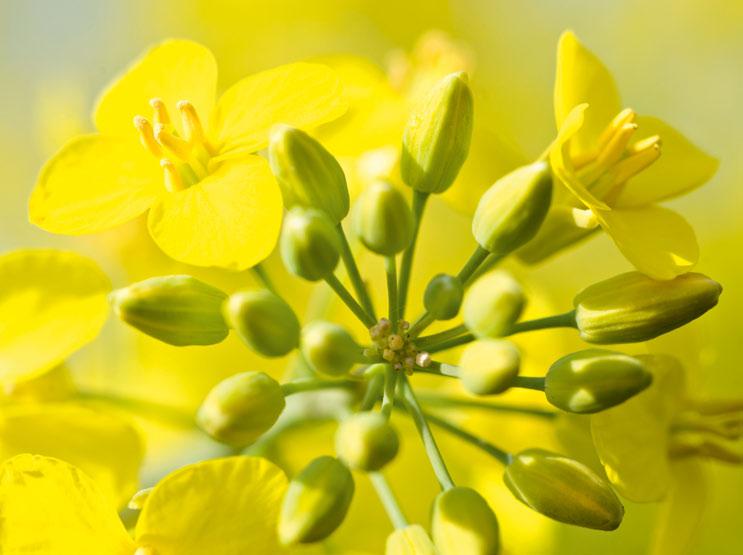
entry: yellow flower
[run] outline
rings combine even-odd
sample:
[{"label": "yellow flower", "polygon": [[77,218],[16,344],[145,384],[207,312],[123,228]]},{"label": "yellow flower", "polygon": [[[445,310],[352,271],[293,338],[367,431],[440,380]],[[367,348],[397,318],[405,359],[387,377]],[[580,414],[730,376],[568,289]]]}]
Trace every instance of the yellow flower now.
[{"label": "yellow flower", "polygon": [[584,237],[599,225],[608,233],[628,260],[639,270],[655,279],[670,279],[691,269],[698,259],[698,247],[693,229],[679,214],[655,204],[685,193],[705,183],[716,171],[719,162],[697,148],[680,133],[658,118],[637,115],[632,109],[622,107],[615,84],[607,68],[568,31],[559,40],[554,98],[555,115],[559,132],[549,156],[553,171],[567,189],[556,192],[551,212],[540,233],[520,254],[525,261],[535,262]]},{"label": "yellow flower", "polygon": [[[285,65],[247,77],[234,85],[215,102],[217,67],[211,52],[199,44],[183,40],[169,40],[149,50],[103,93],[95,109],[94,122],[99,132],[71,139],[43,168],[31,198],[29,211],[31,222],[50,232],[73,235],[97,232],[129,221],[149,209],[148,224],[151,236],[164,252],[176,260],[194,265],[244,269],[262,261],[273,249],[279,232],[282,206],[280,192],[264,159],[253,154],[266,146],[271,125],[280,122],[299,127],[316,126],[338,117],[347,109],[339,81],[333,71],[323,65],[302,63]],[[170,113],[178,113],[181,118],[171,120]],[[153,112],[153,122],[142,115]]]},{"label": "yellow flower", "polygon": [[0,468],[0,544],[8,555],[20,554],[59,555],[73,553],[81,555],[187,555],[249,553],[284,553],[278,542],[276,528],[278,505],[287,485],[283,472],[265,459],[243,456],[210,460],[186,466],[166,476],[147,494],[132,539],[118,518],[115,508],[102,496],[95,483],[81,470],[59,459],[23,454],[6,461]]}]

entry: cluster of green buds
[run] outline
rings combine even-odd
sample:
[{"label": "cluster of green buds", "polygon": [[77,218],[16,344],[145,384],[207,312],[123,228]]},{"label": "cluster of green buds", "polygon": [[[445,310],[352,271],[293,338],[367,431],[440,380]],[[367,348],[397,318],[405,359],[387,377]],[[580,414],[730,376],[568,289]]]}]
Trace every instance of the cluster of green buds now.
[{"label": "cluster of green buds", "polygon": [[[339,419],[334,452],[311,461],[292,479],[281,506],[278,533],[284,545],[320,542],[332,534],[343,521],[354,497],[354,473],[364,473],[372,481],[395,527],[387,541],[387,554],[496,554],[500,548],[498,519],[486,500],[474,489],[454,482],[430,428],[434,427],[475,444],[504,466],[504,484],[528,507],[559,522],[601,530],[618,528],[625,510],[606,479],[576,460],[537,448],[512,453],[427,410],[428,398],[414,390],[411,378],[422,373],[458,380],[470,395],[493,396],[515,387],[535,390],[558,410],[577,414],[594,413],[621,404],[649,386],[652,380],[641,359],[606,349],[588,349],[561,357],[541,376],[522,376],[520,350],[507,338],[515,334],[551,328],[574,328],[587,343],[613,344],[645,341],[689,323],[716,305],[721,289],[718,283],[700,274],[686,274],[669,281],[656,281],[634,271],[592,285],[578,294],[570,311],[532,320],[521,320],[528,299],[520,283],[507,272],[492,267],[535,237],[550,206],[554,184],[550,164],[543,160],[521,167],[495,182],[483,195],[472,222],[474,253],[457,273],[434,275],[425,290],[422,314],[410,322],[405,318],[414,254],[421,222],[429,196],[444,193],[454,182],[469,150],[474,105],[466,74],[447,75],[413,110],[401,141],[400,170],[404,187],[379,180],[361,193],[352,210],[345,175],[336,158],[306,132],[283,125],[273,130],[268,155],[287,209],[279,251],[288,272],[310,282],[324,281],[369,332],[361,341],[340,324],[322,319],[302,323],[260,266],[254,269],[266,288],[228,294],[186,275],[154,278],[114,292],[111,299],[119,318],[150,336],[176,346],[217,344],[232,330],[253,350],[264,357],[284,357],[294,352],[300,371],[281,384],[263,372],[241,372],[217,384],[205,399],[197,415],[198,426],[216,440],[240,449],[275,437],[286,427],[288,397],[332,388],[348,391],[333,414]],[[410,523],[382,473],[398,454],[400,439],[390,418],[405,414],[413,420],[442,491],[433,502],[431,523]],[[388,313],[379,318],[343,225],[347,217],[359,244],[385,261]],[[457,365],[436,360],[437,354],[464,346]],[[431,324],[460,317],[462,322],[437,333],[423,334]],[[337,276],[340,264],[345,268],[345,278]],[[437,395],[438,408],[447,396]]]}]

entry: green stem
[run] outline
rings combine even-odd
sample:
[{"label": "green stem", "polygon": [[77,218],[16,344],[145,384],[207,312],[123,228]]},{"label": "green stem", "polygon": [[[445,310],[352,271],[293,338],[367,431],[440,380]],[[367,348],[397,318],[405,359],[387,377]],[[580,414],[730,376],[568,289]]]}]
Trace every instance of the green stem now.
[{"label": "green stem", "polygon": [[404,318],[405,314],[409,284],[411,275],[413,258],[418,235],[426,203],[430,194],[414,190],[413,195],[412,209],[414,220],[414,225],[412,238],[410,244],[403,254],[399,279],[398,296],[398,314],[400,319]]},{"label": "green stem", "polygon": [[467,284],[463,284],[466,286],[470,284],[476,280],[481,276],[488,272],[498,265],[505,257],[504,255],[490,254],[477,270],[473,274]]},{"label": "green stem", "polygon": [[454,338],[468,331],[464,323],[456,326],[435,334],[419,338],[416,343],[417,346],[425,350],[425,345],[430,344],[432,345],[442,341]]},{"label": "green stem", "polygon": [[252,271],[265,288],[274,294],[278,294],[272,281],[267,271],[263,265],[259,263],[252,267]]},{"label": "green stem", "polygon": [[576,328],[575,309],[565,313],[542,318],[517,323],[512,326],[507,335],[512,335],[524,332],[544,329],[565,327],[568,328]]},{"label": "green stem", "polygon": [[473,253],[460,271],[457,276],[463,286],[466,286],[473,275],[477,270],[485,261],[490,256],[489,252],[478,245]]},{"label": "green stem", "polygon": [[517,376],[512,383],[512,387],[515,387],[540,391],[544,391],[545,385],[545,377],[535,377]]},{"label": "green stem", "polygon": [[428,368],[416,367],[415,371],[418,373],[425,373],[445,377],[459,378],[459,367],[435,361],[434,360]]},{"label": "green stem", "polygon": [[392,491],[388,482],[380,472],[369,472],[368,476],[377,493],[378,496],[392,524],[396,529],[400,529],[406,527],[408,523],[393,492]]},{"label": "green stem", "polygon": [[455,397],[433,393],[424,393],[419,395],[420,401],[425,405],[433,406],[444,409],[449,408],[468,408],[476,410],[485,410],[497,412],[519,414],[551,419],[557,417],[558,413],[550,410],[513,405]]},{"label": "green stem", "polygon": [[397,269],[396,260],[394,256],[385,257],[385,269],[387,281],[388,303],[388,314],[392,324],[392,329],[396,331],[396,326],[398,319],[397,279]]},{"label": "green stem", "polygon": [[435,321],[435,318],[427,311],[420,315],[412,325],[408,332],[410,338],[415,338],[430,325]]},{"label": "green stem", "polygon": [[111,393],[90,391],[77,391],[76,398],[85,402],[99,402],[119,407],[136,413],[142,415],[150,415],[162,421],[185,428],[193,428],[195,424],[194,415],[184,410],[156,402]]},{"label": "green stem", "polygon": [[342,284],[334,274],[331,274],[324,279],[346,305],[365,326],[372,326],[376,324],[376,319],[368,314],[356,301],[347,289]]},{"label": "green stem", "polygon": [[398,373],[390,366],[387,370],[385,377],[385,381],[383,399],[381,409],[381,413],[388,419],[389,419],[394,403],[395,390],[398,382]]},{"label": "green stem", "polygon": [[407,377],[403,377],[401,381],[402,395],[402,400],[408,412],[413,419],[420,435],[427,455],[437,479],[443,490],[447,490],[455,487],[454,483],[449,473],[442,456],[436,444],[435,439],[432,433]]},{"label": "green stem", "polygon": [[350,380],[329,380],[308,378],[310,379],[302,379],[281,384],[281,390],[286,397],[297,393],[335,388],[351,388],[356,386],[358,383]]},{"label": "green stem", "polygon": [[506,451],[475,435],[463,429],[449,421],[443,418],[424,412],[424,416],[429,422],[458,437],[477,447],[500,461],[503,465],[508,465],[512,459],[512,455]]},{"label": "green stem", "polygon": [[377,374],[369,380],[365,394],[359,408],[360,411],[367,411],[372,410],[382,394],[382,389],[385,383],[385,377],[381,374]]},{"label": "green stem", "polygon": [[366,313],[373,317],[376,323],[376,316],[372,301],[365,284],[361,276],[348,240],[342,225],[338,222],[337,229],[341,244],[341,251],[340,253],[342,258],[352,285]]},{"label": "green stem", "polygon": [[449,340],[426,346],[426,351],[432,354],[450,349],[459,346],[469,343],[475,340],[475,336],[471,333],[468,333]]}]

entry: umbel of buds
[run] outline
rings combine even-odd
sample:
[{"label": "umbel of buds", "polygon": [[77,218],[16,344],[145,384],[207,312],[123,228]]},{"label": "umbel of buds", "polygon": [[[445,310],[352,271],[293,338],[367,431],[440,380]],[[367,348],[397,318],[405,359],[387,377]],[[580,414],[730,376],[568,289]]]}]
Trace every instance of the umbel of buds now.
[{"label": "umbel of buds", "polygon": [[244,447],[251,444],[270,428],[276,421],[285,407],[285,400],[280,384],[263,372],[244,372],[232,376],[220,382],[208,393],[199,410],[196,419],[199,426],[211,436],[221,442],[237,447]]},{"label": "umbel of buds", "polygon": [[360,196],[357,202],[354,214],[355,232],[365,247],[375,253],[386,256],[392,256],[404,250],[409,244],[412,238],[413,230],[413,216],[402,193],[390,184],[378,180],[365,189]]},{"label": "umbel of buds", "polygon": [[309,281],[318,281],[332,274],[339,261],[340,240],[335,227],[326,214],[320,210],[303,208],[297,206],[290,210],[286,216],[280,241],[280,250],[282,259],[287,269],[294,274]]},{"label": "umbel of buds", "polygon": [[229,329],[222,315],[222,305],[227,297],[225,293],[188,275],[174,275],[151,278],[115,291],[110,295],[110,301],[117,316],[131,326],[161,341],[177,346],[200,345],[209,345],[221,342],[229,334]]},{"label": "umbel of buds", "polygon": [[354,481],[351,473],[347,467],[337,459],[327,456],[322,456],[314,460],[291,481],[284,497],[280,511],[278,532],[280,540],[284,545],[317,542],[327,537],[341,524],[349,508],[354,492]]},{"label": "umbel of buds", "polygon": [[580,292],[574,299],[576,314],[575,319],[582,339],[587,342],[601,344],[637,342],[649,340],[682,326],[699,317],[716,305],[722,290],[720,284],[700,273],[688,273],[667,281],[654,280],[638,272],[629,272],[592,285]]},{"label": "umbel of buds", "polygon": [[326,375],[337,376],[345,374],[359,359],[362,349],[345,328],[333,323],[325,321],[315,321],[305,326],[301,333],[301,351],[306,360],[314,370]]},{"label": "umbel of buds", "polygon": [[293,310],[285,301],[270,291],[263,290],[237,292],[230,296],[224,307],[225,318],[247,345],[257,352],[267,357],[277,357],[284,356],[299,345],[300,324]]},{"label": "umbel of buds", "polygon": [[472,131],[473,109],[473,100],[466,73],[461,72],[448,75],[435,85],[425,98],[413,109],[404,132],[400,166],[403,182],[415,190],[424,193],[443,193],[452,185],[469,152]]},{"label": "umbel of buds", "polygon": [[465,487],[454,487],[440,493],[434,502],[432,520],[432,536],[440,555],[460,555],[465,553],[473,555],[493,555],[499,553],[499,528],[496,516],[483,497],[473,489]]},{"label": "umbel of buds", "polygon": [[465,295],[463,305],[463,317],[466,327],[478,337],[485,338],[491,338],[503,336],[519,318],[526,302],[523,291],[519,283],[506,273],[501,271],[495,271],[484,275],[474,282]]},{"label": "umbel of buds", "polygon": [[463,299],[464,291],[463,285],[457,277],[446,274],[438,274],[428,283],[424,295],[424,305],[429,314],[436,320],[448,320],[454,318],[458,313]]},{"label": "umbel of buds", "polygon": [[336,453],[353,470],[372,471],[379,470],[392,460],[398,452],[399,442],[397,434],[386,418],[382,414],[374,412],[360,412],[345,419],[338,428],[335,438]]},{"label": "umbel of buds", "polygon": [[285,125],[278,125],[272,128],[268,152],[271,167],[281,189],[285,207],[289,209],[295,206],[320,209],[337,225],[349,212],[349,196],[345,176],[339,163],[320,143],[301,130]]},{"label": "umbel of buds", "polygon": [[599,530],[615,530],[621,522],[624,514],[623,506],[609,484],[584,465],[572,459],[540,449],[528,449],[513,456],[504,473],[504,481],[515,497],[536,511],[561,522]]},{"label": "umbel of buds", "polygon": [[491,395],[501,393],[508,389],[520,370],[520,353],[513,343],[504,340],[482,339],[474,342],[466,347],[459,360],[459,376],[466,390],[476,395]]},{"label": "umbel of buds", "polygon": [[592,413],[604,410],[621,403],[645,389],[652,383],[652,375],[645,367],[641,360],[621,353],[600,349],[588,349],[559,358],[550,368],[545,378],[545,392],[547,400],[556,407],[569,412],[578,413]]},{"label": "umbel of buds", "polygon": [[439,555],[433,543],[423,527],[417,524],[413,524],[397,529],[388,536],[386,543],[385,555]]}]

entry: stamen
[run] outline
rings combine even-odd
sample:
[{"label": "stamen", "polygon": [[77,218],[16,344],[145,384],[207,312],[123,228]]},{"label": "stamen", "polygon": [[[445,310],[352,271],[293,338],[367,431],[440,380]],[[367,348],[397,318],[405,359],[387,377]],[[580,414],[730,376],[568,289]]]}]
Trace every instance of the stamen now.
[{"label": "stamen", "polygon": [[154,111],[154,119],[155,123],[161,125],[166,126],[170,124],[171,122],[167,109],[163,100],[159,98],[153,98],[148,102]]},{"label": "stamen", "polygon": [[164,171],[165,187],[170,193],[182,191],[186,188],[175,164],[171,161],[167,159],[161,159],[160,164]]},{"label": "stamen", "polygon": [[191,149],[189,143],[182,139],[167,131],[164,125],[159,124],[154,128],[154,133],[157,140],[162,146],[166,148],[174,154],[180,159],[185,162],[189,162],[191,157],[190,155]]},{"label": "stamen", "polygon": [[611,140],[624,125],[634,123],[636,113],[630,108],[626,108],[618,113],[607,127],[602,133],[597,142],[597,146],[600,153],[608,144]]},{"label": "stamen", "polygon": [[206,139],[203,127],[193,104],[186,100],[182,100],[177,103],[177,108],[180,112],[186,139],[192,144],[206,144]]},{"label": "stamen", "polygon": [[656,148],[660,148],[662,143],[661,139],[659,135],[654,135],[647,138],[641,140],[632,145],[627,149],[629,153],[633,154]]},{"label": "stamen", "polygon": [[661,155],[660,143],[654,143],[649,148],[645,148],[618,162],[615,166],[613,171],[615,176],[614,181],[618,184],[625,183],[627,180],[641,172],[653,164]]},{"label": "stamen", "polygon": [[580,177],[586,183],[592,183],[621,159],[632,136],[638,126],[633,123],[627,123],[622,126],[614,135],[600,153],[594,164],[586,168],[586,169]]},{"label": "stamen", "polygon": [[160,146],[157,142],[154,135],[152,126],[149,121],[144,116],[136,115],[133,121],[135,128],[139,131],[140,141],[144,148],[156,157],[161,158],[163,154]]}]

